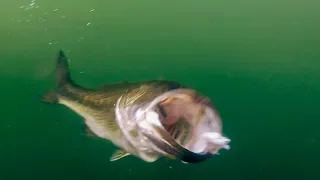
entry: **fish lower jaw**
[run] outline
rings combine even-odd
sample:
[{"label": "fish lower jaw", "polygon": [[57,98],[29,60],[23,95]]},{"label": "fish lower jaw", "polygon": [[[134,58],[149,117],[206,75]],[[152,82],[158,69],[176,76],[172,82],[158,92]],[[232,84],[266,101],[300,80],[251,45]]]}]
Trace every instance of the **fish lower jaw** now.
[{"label": "fish lower jaw", "polygon": [[212,154],[217,154],[217,152],[221,149],[225,149],[229,150],[230,148],[229,144],[231,140],[228,138],[223,136],[219,133],[215,132],[204,132],[195,140],[193,141],[196,143],[186,145],[186,148],[196,153],[205,153],[209,152]]}]

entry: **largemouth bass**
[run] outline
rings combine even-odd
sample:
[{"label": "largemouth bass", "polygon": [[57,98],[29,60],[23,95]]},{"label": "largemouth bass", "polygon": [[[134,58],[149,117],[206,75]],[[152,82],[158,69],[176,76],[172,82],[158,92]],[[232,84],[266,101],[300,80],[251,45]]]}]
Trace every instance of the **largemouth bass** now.
[{"label": "largemouth bass", "polygon": [[84,128],[87,133],[112,142],[118,148],[109,160],[114,161],[130,155],[135,156],[147,162],[153,162],[163,156],[174,159],[178,159],[186,163],[193,163],[202,162],[218,152],[222,148],[229,149],[229,144],[230,140],[222,135],[222,123],[219,115],[208,97],[202,95],[194,90],[186,88],[185,86],[177,82],[161,80],[154,80],[142,82],[126,82],[115,84],[110,84],[94,89],[81,86],[75,83],[72,79],[69,70],[67,58],[64,53],[60,51],[57,58],[56,71],[56,81],[57,87],[43,96],[42,102],[54,104],[61,104],[68,107],[79,115],[83,117],[84,121]]}]

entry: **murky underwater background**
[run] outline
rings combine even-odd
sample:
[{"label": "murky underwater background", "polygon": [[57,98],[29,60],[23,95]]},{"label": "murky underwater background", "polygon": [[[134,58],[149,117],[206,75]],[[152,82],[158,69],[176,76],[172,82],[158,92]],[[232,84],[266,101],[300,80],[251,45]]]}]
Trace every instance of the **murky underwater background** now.
[{"label": "murky underwater background", "polygon": [[[320,22],[320,1],[316,0],[235,0],[231,1],[213,0],[96,0],[86,1],[64,0],[2,0],[0,4],[0,80],[1,84],[0,159],[0,180],[46,180],[69,179],[81,180],[130,179],[152,179],[157,180],[182,179],[186,180],[219,179],[287,179],[319,180],[320,160]],[[188,165],[172,160],[162,159],[154,163],[146,163],[134,157],[127,157],[115,162],[108,162],[115,147],[107,142],[86,137],[81,130],[82,118],[63,106],[49,106],[39,102],[39,96],[54,85],[54,61],[58,51],[62,47],[70,59],[72,75],[76,82],[89,87],[93,87],[106,83],[146,80],[161,78],[179,81],[208,95],[212,98],[220,112],[224,123],[224,134],[232,139],[230,151],[222,150],[220,155],[200,164]]]}]

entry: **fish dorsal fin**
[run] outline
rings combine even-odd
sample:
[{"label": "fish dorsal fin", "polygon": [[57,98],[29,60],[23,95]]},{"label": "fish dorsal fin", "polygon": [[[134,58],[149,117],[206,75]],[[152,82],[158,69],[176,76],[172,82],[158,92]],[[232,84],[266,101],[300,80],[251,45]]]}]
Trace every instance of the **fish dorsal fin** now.
[{"label": "fish dorsal fin", "polygon": [[116,150],[112,155],[110,159],[110,161],[115,161],[125,157],[131,154],[127,152],[119,149],[120,150]]}]

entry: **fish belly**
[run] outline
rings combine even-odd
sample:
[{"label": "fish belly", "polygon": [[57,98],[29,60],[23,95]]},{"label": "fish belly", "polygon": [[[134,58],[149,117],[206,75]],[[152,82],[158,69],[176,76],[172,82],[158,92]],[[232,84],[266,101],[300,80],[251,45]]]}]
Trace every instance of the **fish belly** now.
[{"label": "fish belly", "polygon": [[79,108],[79,106],[74,103],[64,100],[59,100],[59,103],[64,105],[68,107],[79,115],[83,117],[85,121],[85,123],[92,132],[99,137],[104,138],[109,140],[109,134],[108,134],[103,126],[100,125],[102,124],[97,123],[98,121],[92,116],[88,113],[87,113]]}]

